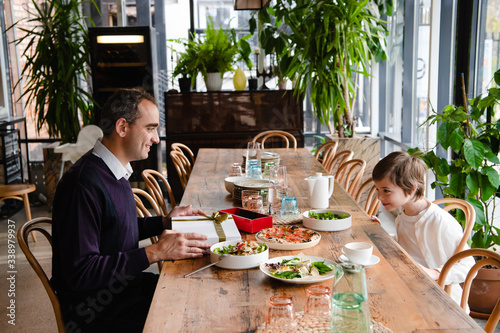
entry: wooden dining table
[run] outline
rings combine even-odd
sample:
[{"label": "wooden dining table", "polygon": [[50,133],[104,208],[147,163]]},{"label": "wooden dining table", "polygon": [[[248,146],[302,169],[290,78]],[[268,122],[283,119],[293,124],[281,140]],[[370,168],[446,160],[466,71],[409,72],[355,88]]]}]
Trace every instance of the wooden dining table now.
[{"label": "wooden dining table", "polygon": [[[380,225],[372,222],[370,216],[336,183],[329,207],[352,213],[352,227],[346,230],[333,232],[321,232],[322,239],[318,245],[304,250],[290,251],[270,250],[269,257],[303,254],[329,259],[338,262],[342,246],[353,241],[368,242],[374,246],[374,254],[380,258],[380,262],[366,269],[366,275],[370,312],[373,321],[395,332],[483,332],[479,325],[466,314],[416,263]],[[296,311],[302,311],[305,306],[307,285],[288,283],[268,277],[257,268],[242,270],[229,270],[212,266],[184,279],[184,275],[210,263],[209,255],[202,258],[164,262],[145,326],[144,332],[254,332],[265,321],[270,297],[279,294],[292,296]],[[244,149],[200,149],[186,189],[180,204],[202,209],[208,214],[221,209],[240,206],[225,189],[224,179],[228,174],[230,163],[242,161]],[[307,183],[304,179],[318,172],[327,173],[322,166],[306,148],[292,149],[268,149],[280,155],[280,164],[287,167],[289,194],[295,196],[300,208],[308,208],[308,192]],[[255,235],[241,231],[242,239],[255,240]],[[333,278],[319,283],[333,288]]]}]

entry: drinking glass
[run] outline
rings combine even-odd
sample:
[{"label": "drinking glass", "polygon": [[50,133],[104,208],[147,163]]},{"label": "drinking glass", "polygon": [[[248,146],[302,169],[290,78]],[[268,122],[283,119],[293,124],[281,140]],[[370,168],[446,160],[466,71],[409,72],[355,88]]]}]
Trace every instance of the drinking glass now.
[{"label": "drinking glass", "polygon": [[245,209],[260,213],[263,213],[263,199],[261,195],[260,196],[260,191],[252,190],[242,190],[242,207]]},{"label": "drinking glass", "polygon": [[261,144],[257,142],[248,142],[247,144],[247,148],[245,162],[245,171],[248,175],[250,165],[257,165],[261,166],[261,157],[260,152],[261,148]]},{"label": "drinking glass", "polygon": [[242,167],[240,163],[232,163],[230,167],[229,176],[229,177],[236,176],[242,176]]},{"label": "drinking glass", "polygon": [[247,177],[252,178],[258,179],[262,179],[262,172],[261,165],[249,165],[249,168],[247,172]]},{"label": "drinking glass", "polygon": [[296,197],[292,196],[286,196],[282,198],[282,202],[281,206],[280,213],[281,218],[284,218],[295,217],[299,215],[299,212]]},{"label": "drinking glass", "polygon": [[286,196],[288,187],[287,180],[287,175],[286,166],[280,165],[274,165],[269,167],[269,179],[270,183],[269,192],[269,202],[271,205],[273,211],[280,211],[281,204],[282,202],[282,198]]},{"label": "drinking glass", "polygon": [[287,332],[297,332],[297,325],[292,297],[290,297],[283,295],[276,295],[270,298],[267,318],[264,332],[268,333]]},{"label": "drinking glass", "polygon": [[301,321],[300,326],[305,328],[328,331],[330,327],[331,305],[331,291],[329,287],[320,285],[313,285],[307,288],[307,298],[304,310],[304,316]]}]

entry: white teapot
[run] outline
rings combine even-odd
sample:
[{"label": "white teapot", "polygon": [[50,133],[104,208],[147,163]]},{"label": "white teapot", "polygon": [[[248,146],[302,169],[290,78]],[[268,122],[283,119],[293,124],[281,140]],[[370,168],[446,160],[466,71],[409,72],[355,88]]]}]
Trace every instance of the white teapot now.
[{"label": "white teapot", "polygon": [[308,183],[309,187],[309,204],[311,208],[318,209],[325,209],[329,207],[329,199],[333,193],[334,185],[334,178],[332,175],[324,176],[320,173],[316,173],[316,176],[311,176],[305,179]]}]

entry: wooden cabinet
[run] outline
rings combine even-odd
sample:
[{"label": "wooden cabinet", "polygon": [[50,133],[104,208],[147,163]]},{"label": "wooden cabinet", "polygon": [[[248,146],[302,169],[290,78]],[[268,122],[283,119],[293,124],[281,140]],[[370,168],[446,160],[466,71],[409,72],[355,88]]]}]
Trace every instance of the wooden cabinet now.
[{"label": "wooden cabinet", "polygon": [[185,93],[165,93],[166,118],[167,168],[171,185],[178,199],[182,190],[176,172],[169,155],[171,143],[180,142],[189,146],[196,155],[199,148],[245,148],[247,142],[252,140],[255,135],[266,130],[283,130],[289,132],[295,136],[299,147],[304,147],[302,100],[297,98],[291,90],[257,90],[255,91],[189,92]]}]

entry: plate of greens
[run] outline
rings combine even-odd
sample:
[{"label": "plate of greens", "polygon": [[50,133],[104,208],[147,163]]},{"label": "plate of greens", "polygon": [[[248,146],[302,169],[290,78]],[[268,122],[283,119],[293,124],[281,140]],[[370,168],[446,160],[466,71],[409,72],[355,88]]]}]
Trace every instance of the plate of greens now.
[{"label": "plate of greens", "polygon": [[274,279],[295,284],[309,284],[324,281],[333,278],[338,270],[337,269],[338,264],[331,260],[319,257],[307,256],[301,254],[293,256],[285,256],[272,258],[260,264],[260,270],[266,275]]},{"label": "plate of greens", "polygon": [[304,227],[315,230],[320,231],[338,231],[345,230],[351,227],[352,223],[352,217],[350,213],[345,211],[330,209],[319,209],[307,211],[302,214],[303,218],[303,223]]}]

